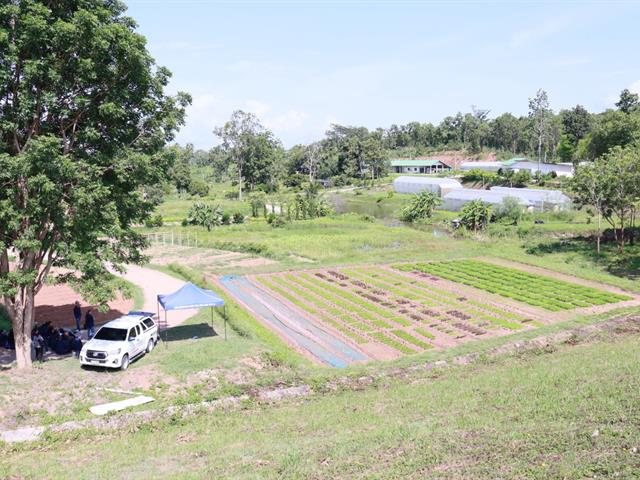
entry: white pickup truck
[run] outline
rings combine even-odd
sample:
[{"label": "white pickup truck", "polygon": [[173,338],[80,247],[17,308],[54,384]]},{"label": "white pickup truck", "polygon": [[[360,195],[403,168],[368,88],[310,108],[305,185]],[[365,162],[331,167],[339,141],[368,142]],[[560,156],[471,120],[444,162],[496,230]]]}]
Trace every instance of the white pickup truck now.
[{"label": "white pickup truck", "polygon": [[127,315],[107,323],[98,330],[93,338],[84,345],[80,354],[80,361],[81,365],[101,366],[126,370],[132,360],[144,354],[152,351],[159,339],[159,335],[157,323],[153,319],[154,314],[147,312],[132,312]]}]

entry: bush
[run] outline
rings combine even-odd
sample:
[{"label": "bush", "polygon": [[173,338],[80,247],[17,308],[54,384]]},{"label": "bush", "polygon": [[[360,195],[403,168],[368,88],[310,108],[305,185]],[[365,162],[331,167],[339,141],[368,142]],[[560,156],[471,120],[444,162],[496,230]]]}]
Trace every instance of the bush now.
[{"label": "bush", "polygon": [[148,228],[162,227],[163,225],[163,218],[160,214],[156,214],[158,215],[151,216],[145,220],[145,226]]},{"label": "bush", "polygon": [[287,223],[283,216],[279,216],[273,213],[269,213],[267,217],[267,223],[271,225],[274,228],[278,228],[283,227]]},{"label": "bush", "polygon": [[245,219],[244,214],[240,213],[241,212],[237,212],[233,214],[233,223],[236,224],[240,224],[244,223]]},{"label": "bush", "polygon": [[213,226],[217,226],[222,224],[222,219],[223,215],[219,206],[217,205],[206,204],[202,202],[195,202],[189,210],[187,220],[188,224],[206,227],[209,232]]},{"label": "bush", "polygon": [[194,179],[189,183],[188,190],[188,194],[195,196],[206,197],[209,192],[209,185],[205,181],[198,179]]},{"label": "bush", "polygon": [[475,200],[466,204],[461,211],[460,223],[467,229],[476,232],[483,229],[487,226],[490,216],[490,206],[479,200]]},{"label": "bush", "polygon": [[517,225],[522,218],[523,214],[523,209],[516,198],[510,197],[505,197],[502,202],[494,208],[493,217],[495,221],[500,221],[512,225]]},{"label": "bush", "polygon": [[221,217],[221,221],[223,225],[230,225],[231,223],[231,214],[227,212],[223,212]]},{"label": "bush", "polygon": [[421,220],[430,219],[436,207],[442,203],[441,199],[431,192],[423,192],[418,195],[415,195],[410,204],[402,209],[400,216],[401,220],[407,222],[414,222]]}]

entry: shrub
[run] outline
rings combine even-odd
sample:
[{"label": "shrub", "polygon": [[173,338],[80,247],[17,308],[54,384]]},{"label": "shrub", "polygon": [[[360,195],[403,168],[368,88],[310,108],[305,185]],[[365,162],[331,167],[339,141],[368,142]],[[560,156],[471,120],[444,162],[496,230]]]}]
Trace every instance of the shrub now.
[{"label": "shrub", "polygon": [[402,221],[409,222],[415,222],[419,220],[430,219],[436,207],[442,203],[439,197],[430,192],[423,192],[418,195],[415,195],[410,204],[402,209],[400,216]]},{"label": "shrub", "polygon": [[205,181],[198,179],[192,179],[188,187],[188,193],[194,196],[206,197],[209,192],[209,185]]},{"label": "shrub", "polygon": [[163,225],[163,218],[160,214],[156,214],[158,215],[151,216],[145,220],[145,225],[147,228],[162,227]]},{"label": "shrub", "polygon": [[522,219],[523,213],[523,209],[516,198],[510,197],[505,197],[501,203],[494,208],[493,217],[495,221],[501,221],[508,224],[515,225]]},{"label": "shrub", "polygon": [[195,202],[188,211],[187,224],[202,226],[206,228],[209,232],[213,226],[217,226],[222,224],[222,211],[218,205],[213,205],[200,202]]},{"label": "shrub", "polygon": [[490,216],[490,206],[479,200],[473,200],[464,206],[461,212],[460,223],[467,229],[476,232],[483,229],[487,226]]},{"label": "shrub", "polygon": [[244,214],[243,214],[240,212],[235,212],[233,215],[233,223],[236,224],[240,224],[244,223],[245,219]]},{"label": "shrub", "polygon": [[223,212],[221,218],[221,223],[224,225],[230,225],[231,223],[231,218],[232,220],[231,214],[227,212]]}]

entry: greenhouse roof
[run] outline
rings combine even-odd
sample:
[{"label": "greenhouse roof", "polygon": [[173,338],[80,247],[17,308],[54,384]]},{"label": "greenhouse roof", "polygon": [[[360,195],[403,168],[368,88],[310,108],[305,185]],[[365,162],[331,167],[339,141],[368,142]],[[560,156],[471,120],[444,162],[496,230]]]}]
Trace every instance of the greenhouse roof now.
[{"label": "greenhouse roof", "polygon": [[428,167],[432,166],[445,165],[438,160],[430,159],[391,159],[391,167]]},{"label": "greenhouse roof", "polygon": [[484,202],[493,204],[502,203],[503,199],[509,197],[516,198],[520,204],[526,205],[530,205],[531,202],[519,195],[510,195],[506,193],[496,191],[476,189],[456,189],[448,193],[443,197],[445,201],[448,200],[480,200]]},{"label": "greenhouse roof", "polygon": [[401,176],[394,179],[394,184],[404,183],[419,184],[429,184],[448,185],[452,185],[461,186],[460,182],[454,179],[450,178],[445,178],[422,176]]},{"label": "greenhouse roof", "polygon": [[512,196],[516,196],[520,198],[524,198],[531,201],[540,201],[556,203],[563,203],[570,202],[570,198],[561,191],[559,190],[535,189],[519,188],[497,187],[491,187],[490,191]]},{"label": "greenhouse roof", "polygon": [[516,163],[529,160],[525,157],[516,157],[500,162],[501,164],[506,166],[510,166]]}]

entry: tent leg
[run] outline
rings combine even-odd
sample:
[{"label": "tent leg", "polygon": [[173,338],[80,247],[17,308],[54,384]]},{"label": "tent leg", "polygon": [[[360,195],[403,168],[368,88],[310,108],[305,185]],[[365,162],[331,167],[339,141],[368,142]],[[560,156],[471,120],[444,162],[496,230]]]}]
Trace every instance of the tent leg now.
[{"label": "tent leg", "polygon": [[164,342],[165,348],[168,348],[167,341],[167,333],[168,328],[167,319],[167,312],[165,309],[165,338]]}]

